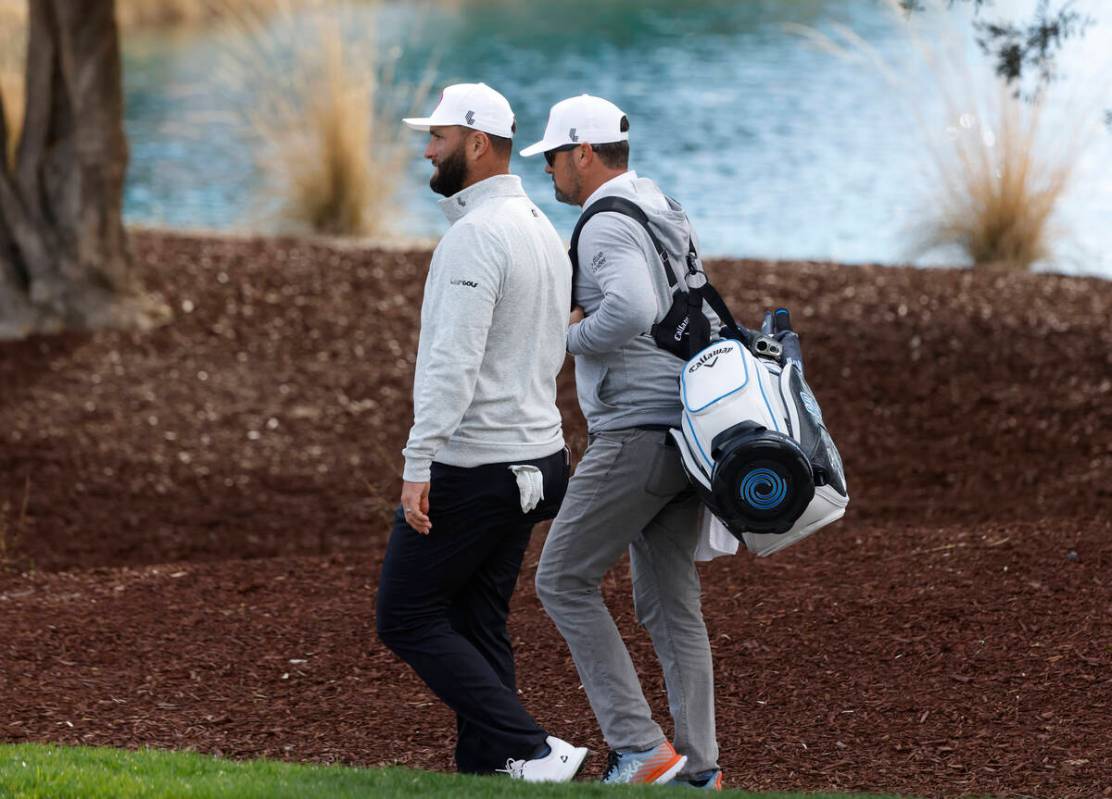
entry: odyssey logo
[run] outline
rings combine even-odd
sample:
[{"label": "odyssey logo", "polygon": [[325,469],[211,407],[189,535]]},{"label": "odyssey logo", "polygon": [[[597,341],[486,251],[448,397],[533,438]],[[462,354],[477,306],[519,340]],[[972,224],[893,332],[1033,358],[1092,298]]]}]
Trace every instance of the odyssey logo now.
[{"label": "odyssey logo", "polygon": [[701,367],[713,368],[716,364],[720,356],[733,350],[733,346],[725,345],[703,353],[688,369],[688,374],[692,374]]}]

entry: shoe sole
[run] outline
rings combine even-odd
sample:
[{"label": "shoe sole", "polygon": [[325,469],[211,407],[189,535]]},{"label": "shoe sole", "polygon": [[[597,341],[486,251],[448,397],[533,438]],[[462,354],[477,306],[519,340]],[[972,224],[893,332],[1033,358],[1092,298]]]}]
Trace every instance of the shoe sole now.
[{"label": "shoe sole", "polygon": [[688,759],[687,756],[679,756],[675,763],[668,767],[659,775],[653,779],[645,781],[648,784],[660,784],[668,782],[674,778],[683,768],[686,764]]}]

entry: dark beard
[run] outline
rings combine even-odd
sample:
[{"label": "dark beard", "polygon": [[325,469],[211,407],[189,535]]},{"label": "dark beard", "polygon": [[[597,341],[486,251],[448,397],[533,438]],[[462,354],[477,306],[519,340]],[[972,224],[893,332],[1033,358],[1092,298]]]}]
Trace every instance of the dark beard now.
[{"label": "dark beard", "polygon": [[[563,192],[558,188],[554,176],[553,179],[553,187],[556,201],[571,205],[578,205],[578,203],[573,195]],[[574,192],[578,193],[580,186],[576,175],[572,189]]]},{"label": "dark beard", "polygon": [[446,197],[452,196],[463,189],[467,174],[467,163],[462,145],[455,152],[440,160],[434,173],[430,179],[429,184],[433,191]]}]

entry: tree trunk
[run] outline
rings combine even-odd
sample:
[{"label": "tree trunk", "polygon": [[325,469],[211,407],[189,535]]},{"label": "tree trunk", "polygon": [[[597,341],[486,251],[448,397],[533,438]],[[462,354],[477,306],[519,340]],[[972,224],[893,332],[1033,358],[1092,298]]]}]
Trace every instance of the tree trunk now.
[{"label": "tree trunk", "polygon": [[[127,161],[127,145],[123,127],[122,71],[113,0],[32,0],[29,4],[25,117],[13,167],[0,157],[0,338],[71,328],[123,327],[152,321],[153,306],[144,300],[135,277],[122,216],[122,190]],[[0,113],[0,153],[6,152],[7,132]]]}]

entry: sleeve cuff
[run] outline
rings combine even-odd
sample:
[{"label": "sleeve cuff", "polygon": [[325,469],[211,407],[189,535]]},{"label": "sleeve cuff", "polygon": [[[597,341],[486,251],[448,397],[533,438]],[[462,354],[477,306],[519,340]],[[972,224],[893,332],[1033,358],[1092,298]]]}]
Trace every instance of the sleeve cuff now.
[{"label": "sleeve cuff", "polygon": [[406,458],[403,474],[403,478],[406,482],[421,483],[430,482],[431,462],[426,460],[413,460]]},{"label": "sleeve cuff", "polygon": [[567,352],[572,355],[576,355],[581,354],[579,346],[578,335],[582,322],[578,322],[568,327],[566,343]]}]

